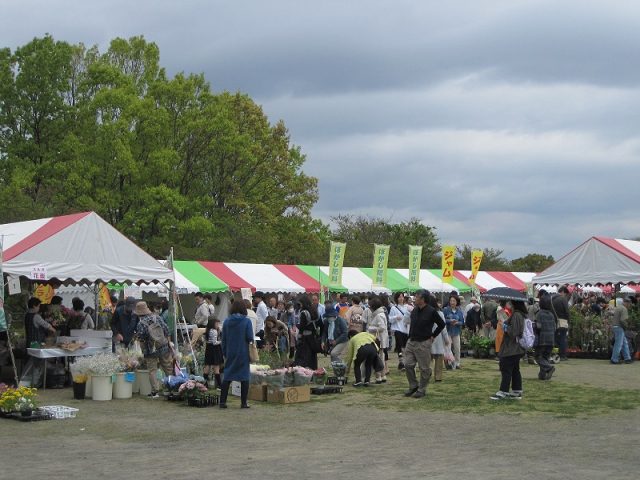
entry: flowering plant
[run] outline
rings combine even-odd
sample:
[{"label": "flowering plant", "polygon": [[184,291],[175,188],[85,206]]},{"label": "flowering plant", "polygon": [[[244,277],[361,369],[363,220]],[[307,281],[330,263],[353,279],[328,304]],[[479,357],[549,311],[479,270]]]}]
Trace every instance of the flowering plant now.
[{"label": "flowering plant", "polygon": [[0,396],[0,408],[5,412],[15,412],[30,411],[36,409],[37,405],[35,400],[36,396],[36,389],[27,387],[11,388],[4,388]]},{"label": "flowering plant", "polygon": [[190,397],[197,397],[201,396],[206,393],[208,389],[203,383],[190,379],[180,385],[180,386],[177,392],[187,398]]},{"label": "flowering plant", "polygon": [[93,375],[112,375],[122,370],[122,366],[118,357],[118,356],[112,353],[101,353],[96,355],[89,357],[88,364],[88,370]]},{"label": "flowering plant", "polygon": [[122,371],[126,372],[130,372],[134,371],[138,368],[140,364],[140,360],[138,355],[134,351],[128,350],[123,349],[119,351],[118,357]]}]

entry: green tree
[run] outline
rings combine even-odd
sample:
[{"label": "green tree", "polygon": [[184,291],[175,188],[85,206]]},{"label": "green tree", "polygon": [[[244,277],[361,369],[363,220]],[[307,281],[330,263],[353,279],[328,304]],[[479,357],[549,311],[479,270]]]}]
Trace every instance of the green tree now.
[{"label": "green tree", "polygon": [[340,215],[331,218],[333,225],[333,239],[348,243],[345,254],[345,266],[368,267],[373,264],[373,243],[390,245],[389,268],[408,268],[408,245],[423,245],[421,268],[434,267],[440,247],[434,227],[425,225],[417,219],[394,223],[381,218],[350,215]]},{"label": "green tree", "polygon": [[534,253],[530,253],[523,257],[518,258],[511,260],[511,267],[512,271],[527,272],[541,272],[554,263],[555,263],[553,256]]},{"label": "green tree", "polygon": [[[486,271],[509,271],[510,267],[509,261],[503,257],[503,251],[498,249],[484,248],[482,261],[480,267],[481,270]],[[457,253],[454,266],[456,270],[471,270],[471,261],[473,249],[474,250],[480,249],[467,244],[464,244],[456,247],[456,253]]]}]

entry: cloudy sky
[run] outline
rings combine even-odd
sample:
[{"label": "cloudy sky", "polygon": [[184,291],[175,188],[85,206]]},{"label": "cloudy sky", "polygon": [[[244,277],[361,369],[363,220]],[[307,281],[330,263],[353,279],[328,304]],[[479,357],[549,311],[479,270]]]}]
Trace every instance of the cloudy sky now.
[{"label": "cloudy sky", "polygon": [[161,62],[169,72],[204,72],[214,90],[245,91],[261,104],[272,121],[284,119],[293,140],[307,154],[306,172],[319,178],[320,199],[313,213],[324,220],[340,213],[369,214],[398,221],[416,217],[435,227],[442,242],[502,249],[508,259],[534,252],[560,256],[591,236],[640,237],[639,197],[640,165],[640,4],[636,1],[383,1],[187,1],[104,1],[0,0],[0,45],[14,48],[48,32],[56,39],[106,48],[111,38],[141,35],[160,46]]}]

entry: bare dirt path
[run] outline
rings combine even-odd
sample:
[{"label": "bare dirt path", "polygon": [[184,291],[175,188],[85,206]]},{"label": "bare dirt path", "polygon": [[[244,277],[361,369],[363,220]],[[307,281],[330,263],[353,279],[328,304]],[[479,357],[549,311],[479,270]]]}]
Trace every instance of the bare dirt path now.
[{"label": "bare dirt path", "polygon": [[[640,466],[640,412],[636,409],[569,418],[541,412],[524,413],[498,410],[487,414],[440,411],[436,402],[420,405],[397,394],[404,386],[402,376],[392,376],[392,385],[371,388],[388,389],[389,398],[382,389],[370,396],[348,387],[343,395],[314,397],[311,403],[285,406],[253,403],[251,410],[240,410],[235,398],[225,412],[216,408],[196,409],[161,400],[133,399],[107,402],[73,401],[71,389],[43,391],[42,403],[80,407],[77,419],[26,423],[0,419],[2,478],[134,478],[142,480],[163,478],[275,478],[282,479],[323,478],[382,479],[411,478],[462,479],[466,478],[591,479],[633,476]],[[608,391],[639,388],[640,365],[610,366],[601,361],[573,360],[559,367],[557,384],[580,385],[587,383]],[[525,370],[525,389],[535,390],[534,367]],[[491,362],[480,364],[490,378],[497,380],[497,371]],[[468,368],[479,368],[472,362],[467,362]],[[375,403],[387,398],[385,405]]]}]

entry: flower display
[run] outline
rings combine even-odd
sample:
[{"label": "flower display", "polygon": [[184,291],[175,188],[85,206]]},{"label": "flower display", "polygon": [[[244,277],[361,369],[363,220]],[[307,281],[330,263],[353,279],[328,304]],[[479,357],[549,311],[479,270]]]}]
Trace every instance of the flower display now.
[{"label": "flower display", "polygon": [[118,372],[122,371],[122,366],[118,356],[112,353],[102,353],[89,357],[88,358],[88,371],[93,375],[112,375]]},{"label": "flower display", "polygon": [[138,355],[134,351],[125,349],[121,349],[118,354],[118,357],[122,371],[127,372],[131,372],[136,370],[140,365],[140,359]]},{"label": "flower display", "polygon": [[200,382],[190,379],[180,385],[178,392],[180,394],[187,398],[190,397],[197,397],[202,395],[208,392],[207,386]]},{"label": "flower display", "polygon": [[0,408],[4,412],[18,412],[31,411],[37,409],[36,396],[37,389],[26,387],[11,388],[5,386],[0,395]]}]

